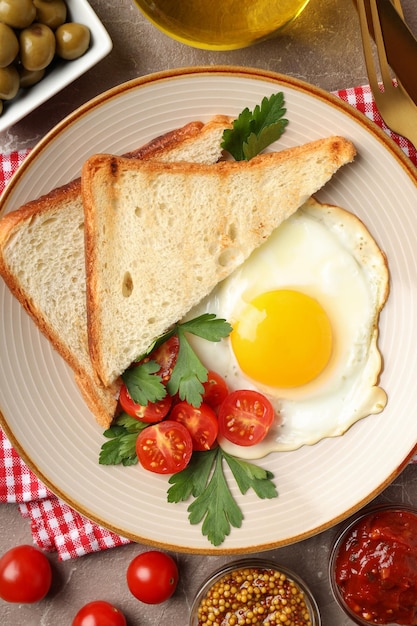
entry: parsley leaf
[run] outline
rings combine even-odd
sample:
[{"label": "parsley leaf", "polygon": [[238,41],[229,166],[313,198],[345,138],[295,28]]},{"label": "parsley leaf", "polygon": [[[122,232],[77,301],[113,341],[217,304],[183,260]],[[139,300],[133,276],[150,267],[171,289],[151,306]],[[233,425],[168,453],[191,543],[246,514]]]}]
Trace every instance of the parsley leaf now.
[{"label": "parsley leaf", "polygon": [[178,326],[182,331],[186,331],[200,337],[212,342],[217,342],[229,335],[232,329],[231,325],[225,320],[221,318],[217,318],[215,314],[206,313],[199,316],[188,321],[182,322]]},{"label": "parsley leaf", "polygon": [[173,396],[178,393],[181,400],[185,400],[193,406],[197,407],[201,404],[204,391],[203,382],[207,381],[208,372],[192,348],[180,326],[178,327],[179,349],[177,360],[167,385],[168,393]]},{"label": "parsley leaf", "polygon": [[194,501],[188,508],[189,516],[189,520],[191,524],[197,524],[203,521],[202,528],[202,533],[213,545],[217,546],[221,544],[227,535],[229,535],[232,527],[240,528],[243,520],[243,514],[233,497],[227,483],[223,472],[222,461],[222,456],[218,453],[215,458],[215,461],[213,473],[205,489]]},{"label": "parsley leaf", "polygon": [[259,498],[264,499],[270,499],[278,496],[275,485],[272,481],[273,475],[271,472],[251,463],[239,459],[223,451],[223,455],[232,472],[238,486],[243,495],[251,488],[255,491]]},{"label": "parsley leaf", "polygon": [[169,482],[172,486],[168,489],[168,502],[172,502],[176,503],[182,501],[186,501],[191,495],[195,497],[199,496],[205,489],[209,476],[212,470],[214,458],[217,454],[217,449],[198,452],[194,452],[190,461],[186,468],[180,472],[175,474],[170,477]]},{"label": "parsley leaf", "polygon": [[171,477],[168,482],[172,485],[168,490],[168,502],[178,502],[188,500],[191,495],[196,499],[188,506],[189,520],[192,525],[202,522],[202,532],[214,546],[220,545],[230,533],[232,527],[240,528],[243,520],[243,515],[231,492],[224,475],[223,460],[228,464],[242,494],[252,488],[259,497],[269,499],[277,496],[277,490],[272,480],[273,474],[253,464],[241,460],[226,453],[219,447],[211,451],[194,454],[187,468]]},{"label": "parsley leaf", "polygon": [[[149,402],[156,402],[164,397],[167,391],[172,397],[178,393],[181,400],[185,400],[190,404],[196,407],[200,406],[204,389],[203,384],[207,379],[208,372],[191,346],[186,336],[187,332],[211,341],[216,342],[229,335],[232,329],[228,321],[216,317],[216,315],[207,313],[187,321],[176,324],[162,336],[158,337],[144,356],[150,355],[150,359],[141,362],[123,373],[122,378],[132,399],[138,404],[145,405]],[[160,367],[151,357],[151,351],[170,338],[173,334],[177,334],[179,339],[179,353],[169,381],[165,387],[161,378],[157,373]]]},{"label": "parsley leaf", "polygon": [[114,424],[102,434],[109,440],[102,445],[99,457],[99,463],[103,465],[112,465],[121,464],[125,466],[136,464],[138,461],[136,453],[136,442],[138,434],[148,425],[137,420],[123,412],[116,420]]},{"label": "parsley leaf", "polygon": [[232,129],[225,129],[223,135],[222,148],[228,151],[237,161],[242,160],[249,160],[258,154],[273,142],[279,139],[288,123],[288,120],[283,117],[286,112],[284,105],[284,95],[281,91],[268,97],[264,97],[260,105],[256,105],[252,113],[248,108],[244,109],[233,123]]},{"label": "parsley leaf", "polygon": [[141,405],[147,405],[148,402],[156,402],[166,396],[166,390],[162,382],[162,378],[155,373],[160,370],[160,365],[153,360],[149,360],[127,370],[123,373],[122,378],[133,401]]},{"label": "parsley leaf", "polygon": [[229,335],[231,331],[231,326],[223,319],[219,319],[213,314],[204,314],[196,318],[176,325],[179,342],[179,351],[176,363],[169,381],[168,380],[167,389],[170,395],[174,395],[178,393],[181,400],[185,400],[193,406],[197,407],[201,404],[204,391],[203,383],[207,380],[208,372],[192,348],[185,334],[187,332],[211,341],[216,342]]}]

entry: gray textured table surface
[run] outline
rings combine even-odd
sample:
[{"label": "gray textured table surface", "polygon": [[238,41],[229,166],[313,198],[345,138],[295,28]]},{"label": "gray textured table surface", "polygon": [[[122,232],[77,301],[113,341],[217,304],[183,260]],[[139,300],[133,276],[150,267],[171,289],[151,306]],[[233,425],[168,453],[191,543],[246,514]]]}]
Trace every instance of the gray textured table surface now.
[{"label": "gray textured table surface", "polygon": [[[126,80],[152,72],[170,68],[195,65],[222,64],[258,67],[294,76],[330,91],[367,82],[361,47],[357,17],[351,0],[313,0],[298,21],[286,33],[275,39],[251,48],[229,52],[210,52],[191,48],[171,40],[157,30],[141,16],[130,0],[91,0],[92,5],[107,28],[114,44],[113,52],[93,69],[15,126],[0,134],[0,149],[4,152],[19,148],[31,148],[55,124],[75,108],[99,93]],[[124,583],[125,570],[130,561],[144,546],[129,545],[63,563],[57,561],[55,555],[50,556],[54,572],[54,584],[45,601],[33,606],[9,605],[0,600],[0,624],[18,626],[53,626],[70,624],[75,611],[85,603],[94,599],[105,599],[119,606],[126,614],[129,626],[148,626],[156,624],[187,624],[189,608],[199,584],[209,572],[232,558],[224,556],[177,555],[181,576],[177,591],[170,601],[158,606],[149,606],[138,603],[129,593]],[[327,577],[327,564],[329,549],[336,529],[332,529],[299,543],[278,549],[271,553],[276,560],[297,570],[310,585],[320,605],[324,626],[347,626],[353,623],[344,617],[332,600]],[[32,541],[28,521],[21,518],[15,505],[0,505],[0,553],[17,544]],[[410,466],[377,498],[384,501],[417,503],[417,466]],[[412,29],[417,33],[417,5],[415,0],[403,0],[405,15]]]}]

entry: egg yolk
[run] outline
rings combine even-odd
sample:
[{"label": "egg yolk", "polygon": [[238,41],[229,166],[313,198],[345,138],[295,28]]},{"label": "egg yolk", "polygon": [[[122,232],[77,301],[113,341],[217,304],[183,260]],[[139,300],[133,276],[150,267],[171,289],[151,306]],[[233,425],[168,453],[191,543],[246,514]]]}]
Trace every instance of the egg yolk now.
[{"label": "egg yolk", "polygon": [[316,300],[305,294],[294,290],[276,290],[261,294],[248,303],[239,319],[235,324],[231,336],[232,347],[240,367],[253,380],[272,387],[291,388],[303,385],[315,379],[324,369],[329,361],[332,350],[332,331],[330,322],[323,308]]}]

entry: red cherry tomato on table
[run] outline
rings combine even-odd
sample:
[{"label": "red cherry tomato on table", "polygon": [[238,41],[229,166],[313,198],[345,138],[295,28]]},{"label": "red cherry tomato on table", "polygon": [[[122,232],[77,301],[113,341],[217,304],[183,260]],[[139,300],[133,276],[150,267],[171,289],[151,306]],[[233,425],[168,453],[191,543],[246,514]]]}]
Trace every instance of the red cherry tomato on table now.
[{"label": "red cherry tomato on table", "polygon": [[220,375],[213,371],[209,371],[207,381],[203,384],[204,388],[203,401],[215,410],[220,406],[227,396],[229,392],[226,382]]},{"label": "red cherry tomato on table", "polygon": [[131,397],[127,389],[126,385],[122,384],[120,391],[119,400],[122,408],[127,414],[141,422],[152,423],[156,423],[163,420],[171,409],[172,399],[168,394],[161,400],[156,402],[150,402],[146,405],[141,405],[135,402]]},{"label": "red cherry tomato on table", "polygon": [[42,600],[50,589],[52,578],[52,571],[49,561],[43,552],[36,548],[30,545],[21,545],[13,548],[6,552],[0,559],[0,597],[7,602],[26,603],[33,603]]},{"label": "red cherry tomato on table", "polygon": [[174,406],[170,414],[170,419],[182,424],[187,428],[191,436],[194,450],[204,451],[210,449],[216,441],[218,432],[218,422],[217,417],[212,408],[203,402],[198,408],[191,405],[183,401]]},{"label": "red cherry tomato on table", "polygon": [[127,580],[128,588],[135,597],[141,601],[148,604],[157,604],[165,601],[171,597],[176,588],[178,580],[178,568],[173,558],[167,554],[156,550],[151,550],[138,555],[132,560],[127,569]]},{"label": "red cherry tomato on table", "polygon": [[245,446],[253,445],[262,441],[268,432],[274,420],[274,410],[268,399],[259,392],[251,390],[238,390],[230,393],[220,407],[218,415],[219,429],[219,433],[234,444]]},{"label": "red cherry tomato on table", "polygon": [[122,612],[111,604],[105,601],[99,600],[97,601],[93,601],[83,606],[77,613],[72,622],[72,626],[126,626],[127,622]]},{"label": "red cherry tomato on table", "polygon": [[139,461],[145,469],[162,474],[170,474],[178,472],[186,467],[191,457],[193,448],[191,436],[187,429],[181,424],[172,420],[166,420],[145,428],[139,435],[136,442],[136,451]]}]

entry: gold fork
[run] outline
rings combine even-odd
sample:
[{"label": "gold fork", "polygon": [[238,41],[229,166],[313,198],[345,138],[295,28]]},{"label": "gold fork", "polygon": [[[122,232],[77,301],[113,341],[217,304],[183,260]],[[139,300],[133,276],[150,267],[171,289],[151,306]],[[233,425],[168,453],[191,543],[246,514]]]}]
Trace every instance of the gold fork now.
[{"label": "gold fork", "polygon": [[[398,80],[395,81],[388,64],[376,0],[356,0],[360,23],[363,48],[366,66],[370,85],[376,105],[386,125],[393,131],[407,138],[417,147],[417,107]],[[375,64],[371,39],[371,31],[373,31],[379,68]],[[400,0],[392,0],[398,13],[402,16],[402,9]],[[369,10],[367,13],[366,2]]]}]

